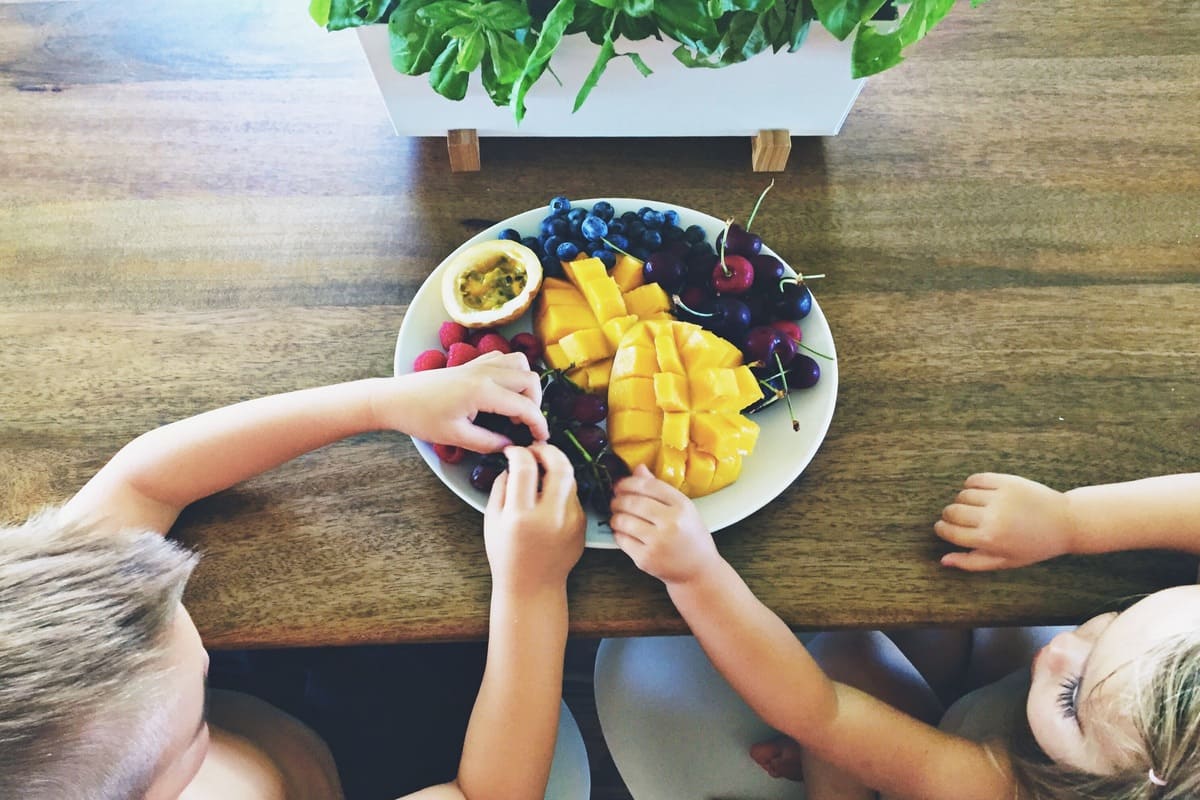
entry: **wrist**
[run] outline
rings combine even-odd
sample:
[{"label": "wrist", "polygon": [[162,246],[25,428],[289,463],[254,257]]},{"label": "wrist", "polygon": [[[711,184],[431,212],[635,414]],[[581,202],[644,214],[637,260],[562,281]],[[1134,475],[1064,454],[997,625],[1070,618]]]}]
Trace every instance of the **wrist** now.
[{"label": "wrist", "polygon": [[1085,518],[1087,510],[1086,498],[1079,496],[1078,490],[1069,490],[1061,494],[1061,537],[1064,547],[1064,554],[1081,554],[1105,552],[1104,544],[1094,541],[1090,534],[1092,529]]},{"label": "wrist", "polygon": [[492,603],[513,606],[548,608],[561,603],[565,606],[567,598],[566,579],[558,580],[521,580],[514,577],[494,576],[492,584]]},{"label": "wrist", "polygon": [[714,551],[711,556],[703,561],[697,568],[678,578],[664,578],[663,581],[669,593],[673,596],[677,593],[701,594],[713,591],[718,591],[732,573],[736,578],[736,573],[724,558]]}]

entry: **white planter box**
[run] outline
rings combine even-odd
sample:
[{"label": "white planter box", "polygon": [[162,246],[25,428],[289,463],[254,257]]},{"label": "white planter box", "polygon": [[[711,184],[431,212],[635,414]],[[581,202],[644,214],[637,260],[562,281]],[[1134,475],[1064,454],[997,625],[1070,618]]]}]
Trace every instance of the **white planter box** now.
[{"label": "white planter box", "polygon": [[615,137],[696,136],[748,136],[767,130],[787,131],[791,135],[820,136],[837,134],[865,81],[850,78],[850,41],[840,42],[815,22],[798,52],[762,53],[742,63],[718,69],[687,69],[672,56],[676,42],[650,39],[634,42],[619,40],[618,51],[636,50],[655,74],[643,78],[628,58],[614,59],[579,111],[571,114],[574,98],[596,59],[598,48],[581,33],[564,38],[550,65],[563,82],[561,87],[547,71],[527,95],[527,115],[519,127],[510,108],[494,106],[475,74],[464,100],[455,103],[434,93],[426,76],[408,76],[397,73],[391,66],[387,26],[375,25],[356,29],[397,134],[409,136],[444,136],[450,130],[473,129],[478,136]]}]

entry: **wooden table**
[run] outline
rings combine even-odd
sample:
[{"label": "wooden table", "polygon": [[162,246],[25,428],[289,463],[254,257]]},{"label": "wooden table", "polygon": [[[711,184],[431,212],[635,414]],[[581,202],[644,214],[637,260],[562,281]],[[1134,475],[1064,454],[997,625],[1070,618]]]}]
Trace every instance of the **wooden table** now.
[{"label": "wooden table", "polygon": [[[996,0],[974,11],[963,5],[900,67],[869,82],[840,137],[798,141],[755,227],[793,265],[830,275],[815,288],[839,346],[841,375],[837,410],[825,442],[804,475],[772,504],[718,535],[719,547],[763,599],[797,629],[1078,621],[1114,599],[1194,578],[1194,560],[1156,552],[1069,559],[1018,571],[975,576],[942,570],[931,524],[969,472],[1012,470],[1061,488],[1196,468],[1200,458],[1200,10],[1181,1],[1107,5],[1084,25],[1067,0]],[[489,222],[567,196],[648,196],[721,214],[745,215],[767,179],[749,171],[747,140],[484,140],[482,173],[451,174],[443,141],[394,138],[353,36],[325,34],[305,19],[303,4],[262,2],[219,13],[201,3],[5,2],[0,2],[0,509],[7,521],[68,497],[125,442],[150,427],[247,397],[390,372],[396,332],[416,288],[446,253]],[[186,599],[209,645],[223,647],[467,639],[485,635],[488,578],[479,516],[440,484],[404,436],[379,434],[345,441],[193,506],[178,525],[179,537],[205,554]],[[615,551],[588,551],[570,581],[573,632],[583,637],[684,631],[660,586]],[[719,113],[719,98],[695,98],[690,113]]]}]

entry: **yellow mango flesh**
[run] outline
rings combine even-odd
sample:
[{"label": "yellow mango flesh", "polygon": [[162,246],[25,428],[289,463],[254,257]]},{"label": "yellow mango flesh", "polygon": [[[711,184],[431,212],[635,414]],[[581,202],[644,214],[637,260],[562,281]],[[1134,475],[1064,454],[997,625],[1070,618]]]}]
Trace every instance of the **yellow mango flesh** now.
[{"label": "yellow mango flesh", "polygon": [[610,375],[608,433],[613,450],[631,468],[644,463],[656,476],[692,497],[700,497],[730,485],[740,475],[743,458],[752,452],[758,438],[758,426],[739,411],[763,395],[749,368],[741,364],[741,353],[732,344],[693,324],[679,321],[653,319],[635,324],[625,333],[613,357]]},{"label": "yellow mango flesh", "polygon": [[[622,254],[610,276],[600,259],[584,257],[561,263],[567,278],[545,278],[534,309],[533,331],[544,347],[546,364],[552,368],[566,370],[567,377],[590,393],[607,392],[611,379],[612,357],[625,333],[641,319],[670,317],[671,300],[657,284],[645,284],[642,275],[642,261]],[[626,302],[627,292],[637,292],[632,309]]]}]

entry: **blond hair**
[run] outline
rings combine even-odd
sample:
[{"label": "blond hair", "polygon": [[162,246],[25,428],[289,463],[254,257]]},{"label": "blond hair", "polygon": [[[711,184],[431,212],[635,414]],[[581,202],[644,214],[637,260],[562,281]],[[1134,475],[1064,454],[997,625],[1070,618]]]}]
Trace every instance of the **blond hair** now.
[{"label": "blond hair", "polygon": [[1107,775],[1096,775],[1071,769],[1052,761],[1036,743],[1026,721],[1014,733],[1011,751],[1013,768],[1022,796],[1040,800],[1192,800],[1200,796],[1200,630],[1170,637],[1130,665],[1132,674],[1129,687],[1115,705],[1132,721],[1133,735],[1120,742],[1125,758],[1117,772]]},{"label": "blond hair", "polygon": [[17,527],[0,527],[0,797],[33,800],[125,800],[141,796],[148,788],[165,745],[166,721],[157,689],[162,683],[169,630],[196,557],[154,532],[102,530],[98,525],[67,521],[56,509],[47,509]]}]

